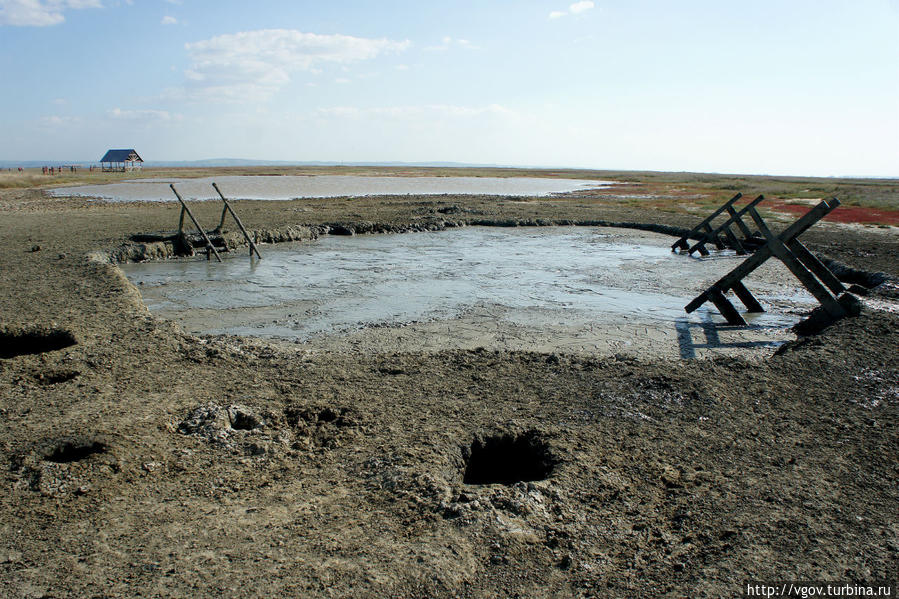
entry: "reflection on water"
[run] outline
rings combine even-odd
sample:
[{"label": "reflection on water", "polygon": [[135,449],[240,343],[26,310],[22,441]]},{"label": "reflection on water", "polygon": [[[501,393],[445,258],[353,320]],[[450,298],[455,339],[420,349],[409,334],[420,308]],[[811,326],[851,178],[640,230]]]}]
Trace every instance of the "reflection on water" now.
[{"label": "reflection on water", "polygon": [[[178,320],[190,331],[286,337],[305,340],[314,336],[374,326],[456,318],[482,306],[498,306],[505,321],[522,325],[587,326],[619,321],[669,327],[690,318],[703,323],[718,316],[704,308],[687,317],[683,308],[690,299],[733,266],[733,260],[698,260],[671,253],[668,237],[649,233],[624,233],[615,229],[562,227],[507,229],[472,227],[443,232],[325,238],[315,243],[264,246],[262,260],[251,260],[242,253],[220,263],[189,260],[122,265],[128,277],[140,287],[149,309],[160,316]],[[812,297],[787,286],[757,281],[752,289],[763,303],[812,304]],[[783,327],[794,323],[798,317],[773,311],[758,316],[753,325]]]},{"label": "reflection on water", "polygon": [[174,182],[183,198],[200,200],[219,199],[210,183],[216,182],[229,199],[289,200],[294,198],[414,194],[429,195],[440,194],[541,196],[607,186],[614,182],[591,180],[517,177],[513,178],[483,177],[389,177],[316,175],[312,176],[227,176],[193,179],[146,179],[100,185],[89,185],[54,189],[49,192],[56,197],[76,196],[101,198],[110,201],[177,201],[168,186]]}]

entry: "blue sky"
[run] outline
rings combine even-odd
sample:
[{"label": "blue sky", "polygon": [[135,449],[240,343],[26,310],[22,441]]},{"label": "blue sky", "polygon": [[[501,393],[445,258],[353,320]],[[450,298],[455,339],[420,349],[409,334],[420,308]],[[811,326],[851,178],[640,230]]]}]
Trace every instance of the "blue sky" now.
[{"label": "blue sky", "polygon": [[190,160],[219,157],[307,161],[432,161],[597,168],[814,175],[899,176],[899,0],[613,1],[459,1],[201,2],[194,0],[0,0],[0,160],[96,160],[110,147],[135,147],[145,160]]}]

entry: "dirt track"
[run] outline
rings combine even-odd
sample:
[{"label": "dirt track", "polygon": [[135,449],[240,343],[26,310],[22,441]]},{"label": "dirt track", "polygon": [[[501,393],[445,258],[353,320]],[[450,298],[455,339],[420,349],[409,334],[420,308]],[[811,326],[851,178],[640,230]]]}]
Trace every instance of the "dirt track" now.
[{"label": "dirt track", "polygon": [[[148,315],[138,292],[114,265],[86,259],[89,252],[114,253],[133,234],[174,228],[178,209],[158,204],[99,205],[77,200],[49,200],[32,191],[4,191],[0,197],[0,317],[9,346],[24,347],[28,330],[35,342],[63,348],[0,359],[0,444],[7,467],[0,503],[0,596],[440,596],[733,596],[750,580],[894,580],[899,567],[899,418],[899,316],[872,309],[798,342],[761,364],[734,358],[688,361],[626,356],[603,358],[528,352],[457,351],[366,355],[292,350],[248,339],[194,337]],[[586,196],[540,201],[429,197],[237,203],[248,228],[283,233],[289,226],[374,223],[397,229],[437,227],[455,205],[454,219],[643,222],[688,227],[696,218],[617,204],[607,198]],[[855,268],[898,275],[896,230],[823,225],[803,237],[813,249]],[[498,477],[511,468],[507,459],[496,469],[488,451],[501,456],[506,442],[531,483],[465,484],[466,473]],[[200,222],[216,220],[218,206],[197,207]],[[871,299],[895,297],[896,286],[888,282]]]}]

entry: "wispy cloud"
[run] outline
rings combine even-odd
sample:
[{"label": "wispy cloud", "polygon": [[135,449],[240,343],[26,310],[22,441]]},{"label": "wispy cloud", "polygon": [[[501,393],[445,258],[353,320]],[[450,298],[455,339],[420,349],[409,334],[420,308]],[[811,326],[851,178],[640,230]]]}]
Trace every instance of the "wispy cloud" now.
[{"label": "wispy cloud", "polygon": [[83,123],[83,118],[76,116],[68,116],[50,115],[41,117],[38,122],[42,127],[54,128],[67,127],[73,125],[77,125]]},{"label": "wispy cloud", "polygon": [[576,2],[569,6],[569,11],[573,14],[578,14],[594,8],[594,2],[587,0]]},{"label": "wispy cloud", "polygon": [[168,111],[162,110],[145,109],[141,110],[125,110],[118,108],[114,108],[106,113],[110,118],[120,121],[127,121],[145,124],[155,124],[181,120],[182,116],[177,114],[173,114]]},{"label": "wispy cloud", "polygon": [[482,106],[469,106],[434,104],[432,105],[418,105],[362,108],[346,106],[342,106],[318,109],[317,115],[321,117],[352,118],[365,118],[372,117],[403,120],[421,119],[432,120],[438,118],[443,119],[456,118],[470,118],[486,116],[509,116],[514,114],[512,110],[497,104]]},{"label": "wispy cloud", "polygon": [[454,47],[472,50],[481,49],[469,40],[461,38],[455,38],[448,36],[444,36],[441,40],[440,44],[428,46],[424,48],[427,51],[447,51]]},{"label": "wispy cloud", "polygon": [[166,25],[173,25],[178,23],[177,19],[174,17],[167,15],[162,18],[161,23],[161,24]]},{"label": "wispy cloud", "polygon": [[549,13],[549,19],[558,19],[566,16],[570,14],[575,15],[593,9],[595,6],[594,2],[589,0],[583,0],[570,4],[567,10],[556,10]]},{"label": "wispy cloud", "polygon": [[100,0],[0,0],[0,25],[19,26],[25,27],[29,26],[40,27],[56,25],[65,21],[64,13],[69,10],[75,10],[89,8],[98,8],[102,6]]},{"label": "wispy cloud", "polygon": [[189,95],[200,98],[238,101],[266,99],[289,82],[294,72],[318,72],[325,63],[346,64],[374,59],[381,54],[405,51],[411,42],[357,37],[342,35],[322,35],[291,30],[273,30],[259,30],[224,35],[185,45],[191,59],[191,66],[185,73],[189,83]]}]

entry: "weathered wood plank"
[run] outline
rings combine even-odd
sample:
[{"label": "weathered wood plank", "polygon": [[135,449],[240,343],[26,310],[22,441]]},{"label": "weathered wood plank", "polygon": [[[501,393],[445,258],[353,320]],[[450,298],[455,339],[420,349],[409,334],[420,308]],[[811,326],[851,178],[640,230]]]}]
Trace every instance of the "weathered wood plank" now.
[{"label": "weathered wood plank", "polygon": [[709,298],[714,304],[730,325],[738,325],[745,326],[747,323],[723,293],[718,289],[713,287],[709,293]]},{"label": "weathered wood plank", "polygon": [[206,242],[207,251],[211,250],[215,255],[218,261],[223,262],[219,254],[216,250],[211,241],[190,210],[187,206],[183,199],[174,187],[174,184],[170,184],[170,187],[178,199],[182,206],[183,212],[186,212]]},{"label": "weathered wood plank", "polygon": [[774,235],[757,212],[753,209],[750,214],[762,233],[768,241],[768,247],[774,256],[781,260],[800,281],[803,285],[821,304],[827,313],[833,317],[840,317],[845,315],[846,311],[833,295],[815,277],[786,246],[783,241]]},{"label": "weathered wood plank", "polygon": [[835,294],[839,294],[845,292],[846,288],[832,272],[810,251],[798,239],[794,239],[787,245],[802,263],[807,267]]},{"label": "weathered wood plank", "polygon": [[[730,225],[736,222],[740,223],[743,227],[747,226],[743,223],[742,218],[749,210],[756,206],[764,200],[764,195],[759,195],[758,197],[738,211],[734,211],[730,218],[711,233],[715,235],[722,230],[730,227]],[[694,251],[699,251],[704,256],[709,254],[704,247],[706,243],[709,243],[709,234],[706,234],[697,242],[687,249],[691,255]],[[734,210],[731,205],[729,210]],[[747,238],[748,240],[751,236],[751,233]],[[748,227],[745,229],[748,231]]]},{"label": "weathered wood plank", "polygon": [[221,222],[219,227],[220,231],[224,223],[226,210],[231,214],[248,243],[250,247],[250,257],[255,251],[257,258],[261,259],[261,256],[255,244],[250,237],[242,222],[215,182],[213,182],[212,185],[224,203],[224,207]]},{"label": "weathered wood plank", "polygon": [[743,281],[739,281],[733,285],[732,289],[734,292],[750,313],[758,313],[765,312],[764,309],[754,296],[742,282]]},{"label": "weathered wood plank", "polygon": [[731,206],[742,197],[742,193],[738,193],[731,198],[731,199],[692,229],[689,233],[682,237],[671,246],[672,251],[676,251],[678,248],[685,249],[689,247],[689,239],[705,227],[709,223]]}]

